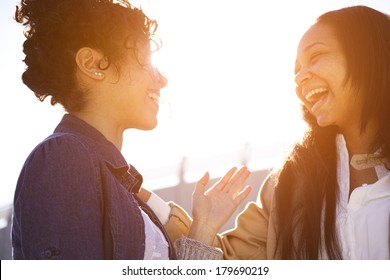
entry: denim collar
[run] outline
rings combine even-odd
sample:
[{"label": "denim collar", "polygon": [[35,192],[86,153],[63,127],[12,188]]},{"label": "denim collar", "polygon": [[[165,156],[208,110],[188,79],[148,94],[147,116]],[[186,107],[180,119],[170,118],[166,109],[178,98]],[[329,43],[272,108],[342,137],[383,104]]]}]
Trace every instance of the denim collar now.
[{"label": "denim collar", "polygon": [[58,133],[73,134],[84,139],[88,144],[92,146],[95,152],[99,155],[102,160],[106,162],[110,169],[117,177],[128,191],[137,193],[141,187],[143,179],[141,174],[131,165],[129,165],[121,153],[114,144],[106,139],[104,135],[95,128],[79,118],[70,114],[65,114],[53,133]]}]

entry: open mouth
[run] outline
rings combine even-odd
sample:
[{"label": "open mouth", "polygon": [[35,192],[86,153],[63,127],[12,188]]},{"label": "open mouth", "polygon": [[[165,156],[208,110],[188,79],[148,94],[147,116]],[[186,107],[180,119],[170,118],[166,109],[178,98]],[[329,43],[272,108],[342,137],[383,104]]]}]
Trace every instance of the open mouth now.
[{"label": "open mouth", "polygon": [[327,95],[328,91],[328,89],[324,88],[317,88],[312,90],[305,95],[305,99],[312,105],[316,104],[317,102]]},{"label": "open mouth", "polygon": [[154,102],[158,104],[159,102],[159,95],[155,93],[149,93],[149,98],[151,98]]}]

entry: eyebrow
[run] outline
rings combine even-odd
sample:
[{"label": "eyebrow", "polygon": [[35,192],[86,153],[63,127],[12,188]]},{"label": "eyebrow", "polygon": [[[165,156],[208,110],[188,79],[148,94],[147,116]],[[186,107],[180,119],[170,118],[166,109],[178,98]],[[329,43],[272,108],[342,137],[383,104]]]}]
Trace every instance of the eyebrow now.
[{"label": "eyebrow", "polygon": [[322,42],[318,41],[315,42],[309,45],[304,48],[304,52],[305,52],[317,45],[327,46],[326,45],[326,44]]},{"label": "eyebrow", "polygon": [[[306,52],[310,49],[318,45],[325,46],[326,46],[326,44],[322,42],[318,41],[315,41],[317,42],[314,42],[310,44],[304,48],[303,52]],[[294,74],[297,74],[299,69],[299,68],[297,64],[297,59],[295,63]]]}]

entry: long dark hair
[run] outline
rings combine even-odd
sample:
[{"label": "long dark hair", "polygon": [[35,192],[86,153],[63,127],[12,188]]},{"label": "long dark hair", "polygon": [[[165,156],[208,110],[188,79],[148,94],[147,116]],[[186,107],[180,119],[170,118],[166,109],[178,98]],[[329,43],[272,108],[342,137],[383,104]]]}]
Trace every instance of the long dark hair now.
[{"label": "long dark hair", "polygon": [[[277,223],[277,256],[283,259],[317,259],[323,257],[320,252],[323,246],[326,251],[326,257],[333,259],[341,259],[341,250],[337,239],[336,218],[336,209],[338,198],[336,135],[338,131],[336,127],[319,127],[311,114],[302,106],[303,116],[308,125],[308,129],[304,136],[302,142],[296,144],[276,176],[275,196]],[[379,121],[379,130],[372,145],[380,145],[383,155],[390,158],[390,94],[390,22],[388,16],[371,8],[363,6],[354,6],[326,13],[318,18],[317,23],[328,25],[332,28],[341,44],[347,60],[347,77],[352,83],[356,94],[364,96],[364,106],[361,121],[361,132],[365,129],[370,118],[374,118]]]},{"label": "long dark hair", "polygon": [[119,62],[124,52],[131,48],[136,52],[137,42],[145,42],[153,38],[157,26],[157,22],[148,18],[141,10],[133,6],[126,0],[119,1],[105,0],[21,0],[21,6],[16,8],[15,17],[16,21],[26,26],[25,33],[26,39],[23,46],[23,50],[26,56],[24,61],[27,67],[22,76],[23,81],[34,93],[39,100],[43,101],[46,97],[51,96],[51,104],[61,103],[67,111],[79,111],[83,106],[85,101],[76,81],[76,69],[75,56],[78,50],[83,47],[90,47],[101,51],[104,55],[109,64]]}]

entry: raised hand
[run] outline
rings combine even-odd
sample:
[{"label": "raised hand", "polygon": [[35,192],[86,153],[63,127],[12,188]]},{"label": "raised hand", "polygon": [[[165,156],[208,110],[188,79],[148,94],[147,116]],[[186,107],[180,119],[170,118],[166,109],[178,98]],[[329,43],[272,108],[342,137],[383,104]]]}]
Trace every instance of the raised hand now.
[{"label": "raised hand", "polygon": [[209,180],[209,175],[207,172],[196,184],[192,199],[192,208],[193,222],[189,233],[189,237],[203,242],[207,244],[212,245],[215,236],[223,225],[224,225],[243,200],[248,196],[252,188],[251,186],[246,186],[244,189],[243,186],[250,173],[246,167],[238,169],[234,167],[227,172],[222,178],[209,189],[206,192],[206,187]]}]

